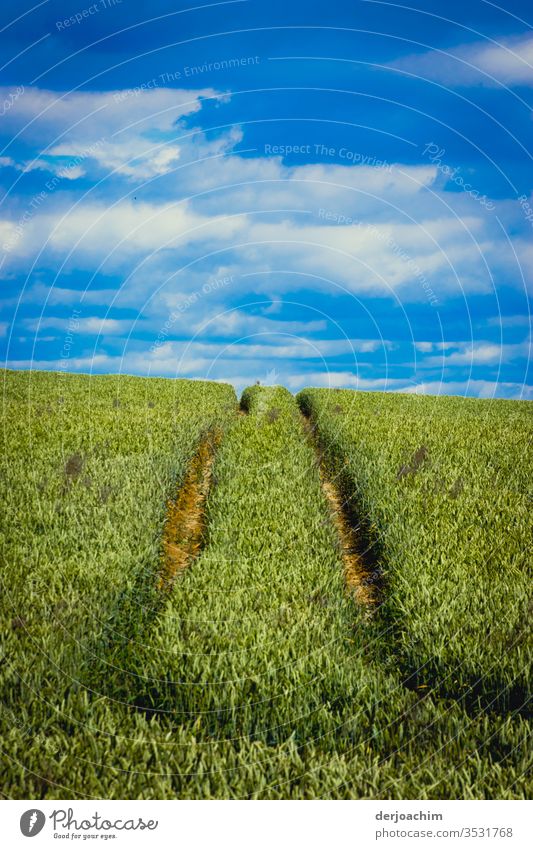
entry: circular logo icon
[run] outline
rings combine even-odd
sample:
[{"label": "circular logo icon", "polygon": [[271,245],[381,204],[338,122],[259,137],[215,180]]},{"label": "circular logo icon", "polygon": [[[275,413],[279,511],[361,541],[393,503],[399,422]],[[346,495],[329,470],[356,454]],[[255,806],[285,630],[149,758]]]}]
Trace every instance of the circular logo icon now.
[{"label": "circular logo icon", "polygon": [[29,809],[23,813],[20,819],[20,828],[23,835],[27,837],[32,837],[40,833],[45,824],[46,820],[45,814],[41,811],[37,809]]}]

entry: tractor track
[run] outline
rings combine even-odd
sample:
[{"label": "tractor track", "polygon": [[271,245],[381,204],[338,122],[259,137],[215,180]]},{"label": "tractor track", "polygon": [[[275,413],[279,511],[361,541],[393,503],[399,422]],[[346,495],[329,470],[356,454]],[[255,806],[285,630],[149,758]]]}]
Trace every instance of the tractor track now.
[{"label": "tractor track", "polygon": [[347,590],[357,603],[369,609],[375,608],[380,602],[379,583],[376,579],[376,566],[368,562],[364,555],[364,548],[358,532],[359,524],[355,522],[349,503],[343,496],[340,488],[328,470],[314,424],[305,413],[301,411],[304,432],[316,455],[322,489],[329,507],[331,518],[337,534],[343,563],[345,581]]},{"label": "tractor track", "polygon": [[162,548],[162,566],[158,577],[157,586],[159,590],[170,590],[178,574],[184,571],[199,555],[204,545],[206,525],[206,504],[213,477],[213,465],[216,453],[222,439],[222,431],[216,428],[209,431],[202,439],[189,465],[185,478],[179,487],[175,498],[168,501],[166,518],[163,531]]}]

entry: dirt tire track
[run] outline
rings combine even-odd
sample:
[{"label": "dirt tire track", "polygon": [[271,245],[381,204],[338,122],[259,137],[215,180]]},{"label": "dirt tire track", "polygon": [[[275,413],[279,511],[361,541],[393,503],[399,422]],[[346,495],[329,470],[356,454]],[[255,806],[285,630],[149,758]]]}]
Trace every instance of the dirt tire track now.
[{"label": "dirt tire track", "polygon": [[184,480],[179,488],[175,499],[167,502],[167,514],[163,531],[162,548],[162,565],[156,587],[162,591],[171,589],[177,575],[186,569],[199,555],[204,542],[206,523],[206,504],[213,477],[213,467],[216,451],[222,440],[222,431],[217,428],[209,431],[201,441],[192,459]]},{"label": "dirt tire track", "polygon": [[309,417],[301,412],[302,420],[305,433],[316,454],[322,489],[330,509],[331,519],[336,530],[341,552],[344,569],[344,573],[347,590],[357,603],[369,609],[376,607],[380,601],[378,589],[373,578],[373,568],[366,563],[360,552],[361,546],[357,531],[352,525],[346,503],[339,489],[329,474],[315,430],[315,426]]}]

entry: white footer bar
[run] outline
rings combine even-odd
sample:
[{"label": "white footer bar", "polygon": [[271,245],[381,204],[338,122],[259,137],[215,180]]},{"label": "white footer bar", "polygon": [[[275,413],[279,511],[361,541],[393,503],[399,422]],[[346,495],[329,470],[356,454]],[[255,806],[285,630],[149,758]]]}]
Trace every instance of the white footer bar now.
[{"label": "white footer bar", "polygon": [[0,801],[0,845],[7,847],[89,846],[138,847],[189,847],[196,849],[324,849],[365,849],[369,847],[434,847],[505,847],[509,849],[529,849],[533,848],[532,803],[524,801],[309,801],[305,802],[275,801],[85,801]]}]

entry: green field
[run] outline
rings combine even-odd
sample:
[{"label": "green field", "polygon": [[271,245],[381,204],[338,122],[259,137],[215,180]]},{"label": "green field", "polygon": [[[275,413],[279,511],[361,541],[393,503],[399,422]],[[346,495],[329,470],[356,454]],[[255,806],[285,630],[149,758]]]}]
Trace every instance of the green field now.
[{"label": "green field", "polygon": [[[230,385],[197,381],[3,372],[1,670],[2,794],[7,798],[519,798],[531,794],[531,475],[533,464],[531,403],[307,389],[295,398],[281,387],[251,387],[239,401]],[[335,502],[353,533],[362,592],[355,591],[346,570],[346,545]]]}]

